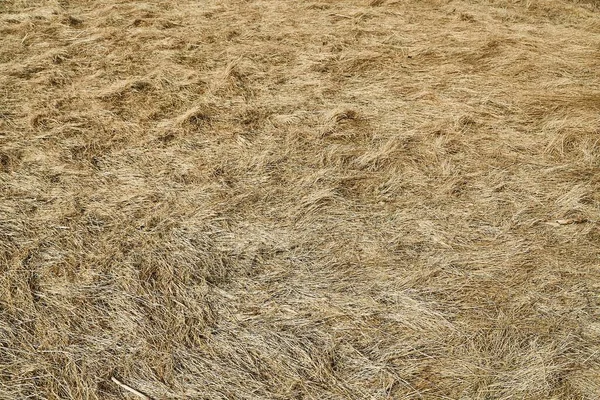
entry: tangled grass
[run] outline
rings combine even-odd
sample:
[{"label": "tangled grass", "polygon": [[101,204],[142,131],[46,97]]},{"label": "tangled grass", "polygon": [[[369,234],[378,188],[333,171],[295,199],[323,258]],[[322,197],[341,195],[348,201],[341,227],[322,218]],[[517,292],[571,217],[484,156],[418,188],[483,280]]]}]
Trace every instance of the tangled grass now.
[{"label": "tangled grass", "polygon": [[154,399],[599,399],[600,395],[600,9],[597,1],[535,0],[316,0],[312,1],[240,0],[172,1],[9,0],[0,3],[0,399],[120,399],[132,388]]}]

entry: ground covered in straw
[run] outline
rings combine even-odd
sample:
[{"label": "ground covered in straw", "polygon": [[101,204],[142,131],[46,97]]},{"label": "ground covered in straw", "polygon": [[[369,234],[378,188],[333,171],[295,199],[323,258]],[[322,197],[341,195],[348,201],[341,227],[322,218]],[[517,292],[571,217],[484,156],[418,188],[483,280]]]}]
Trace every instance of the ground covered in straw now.
[{"label": "ground covered in straw", "polygon": [[244,0],[172,1],[11,0],[0,2],[0,399],[137,399],[112,378],[155,399],[597,399],[600,394],[600,6],[595,1],[539,0],[314,1]]}]

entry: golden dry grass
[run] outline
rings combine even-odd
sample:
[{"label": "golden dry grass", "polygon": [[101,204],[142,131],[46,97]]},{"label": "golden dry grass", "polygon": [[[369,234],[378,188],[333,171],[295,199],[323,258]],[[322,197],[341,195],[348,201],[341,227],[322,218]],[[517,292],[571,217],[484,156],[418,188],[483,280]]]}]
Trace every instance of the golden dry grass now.
[{"label": "golden dry grass", "polygon": [[0,399],[135,399],[117,381],[157,399],[595,399],[600,397],[600,9],[598,1],[535,0],[161,1],[7,0],[0,2]]}]

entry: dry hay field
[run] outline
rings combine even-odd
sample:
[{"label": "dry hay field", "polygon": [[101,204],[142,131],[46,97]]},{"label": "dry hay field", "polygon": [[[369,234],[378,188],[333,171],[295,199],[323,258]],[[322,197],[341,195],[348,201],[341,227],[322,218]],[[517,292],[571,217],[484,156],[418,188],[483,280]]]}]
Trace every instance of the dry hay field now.
[{"label": "dry hay field", "polygon": [[235,0],[177,1],[5,0],[0,3],[0,399],[599,399],[600,391],[600,4],[596,1],[550,0],[362,0],[330,1]]}]

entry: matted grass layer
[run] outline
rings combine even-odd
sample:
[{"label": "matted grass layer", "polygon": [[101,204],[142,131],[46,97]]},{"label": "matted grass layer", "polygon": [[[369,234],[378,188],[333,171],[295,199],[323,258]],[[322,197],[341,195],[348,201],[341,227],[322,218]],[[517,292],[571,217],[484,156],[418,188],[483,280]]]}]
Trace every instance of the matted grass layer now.
[{"label": "matted grass layer", "polygon": [[157,399],[600,399],[600,9],[597,1],[522,0],[174,1],[9,0],[0,2],[0,399],[118,399],[130,396],[117,381]]}]

